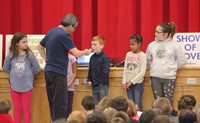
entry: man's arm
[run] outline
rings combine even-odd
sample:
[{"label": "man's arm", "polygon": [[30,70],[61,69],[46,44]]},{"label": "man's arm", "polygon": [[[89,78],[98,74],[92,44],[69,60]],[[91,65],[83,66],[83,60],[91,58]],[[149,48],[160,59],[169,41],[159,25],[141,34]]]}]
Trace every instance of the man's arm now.
[{"label": "man's arm", "polygon": [[76,47],[71,49],[70,48],[70,52],[76,57],[80,57],[84,55],[89,55],[91,52],[92,51],[88,49],[82,50],[78,50]]},{"label": "man's arm", "polygon": [[39,52],[41,56],[44,60],[45,62],[46,60],[46,54],[45,49],[40,43],[37,47],[37,49]]}]

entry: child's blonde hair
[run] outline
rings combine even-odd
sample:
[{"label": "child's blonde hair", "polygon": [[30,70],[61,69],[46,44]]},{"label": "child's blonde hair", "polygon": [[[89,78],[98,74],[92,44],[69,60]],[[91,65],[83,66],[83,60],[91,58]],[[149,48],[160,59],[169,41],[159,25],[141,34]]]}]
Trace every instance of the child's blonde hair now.
[{"label": "child's blonde hair", "polygon": [[10,111],[11,107],[11,102],[9,100],[5,99],[0,99],[0,114],[6,114]]},{"label": "child's blonde hair", "polygon": [[137,115],[137,106],[132,100],[128,99],[127,98],[129,109],[130,109],[129,114],[128,112],[129,117],[134,117],[132,116]]},{"label": "child's blonde hair", "polygon": [[69,116],[67,120],[68,122],[71,121],[75,120],[79,122],[80,123],[84,123],[84,115],[82,111],[76,110],[72,112]]},{"label": "child's blonde hair", "polygon": [[99,35],[92,37],[92,41],[100,41],[98,42],[102,45],[103,44],[104,45],[105,44],[105,40],[103,36]]}]

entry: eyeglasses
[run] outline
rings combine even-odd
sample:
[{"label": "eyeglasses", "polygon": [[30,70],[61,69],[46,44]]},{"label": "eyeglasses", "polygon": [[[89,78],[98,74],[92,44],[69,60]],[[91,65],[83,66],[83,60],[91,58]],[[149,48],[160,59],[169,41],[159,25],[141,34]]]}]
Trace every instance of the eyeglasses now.
[{"label": "eyeglasses", "polygon": [[161,33],[165,33],[163,32],[155,31],[155,33],[160,34]]},{"label": "eyeglasses", "polygon": [[75,30],[77,27],[76,25],[72,25],[72,26]]}]

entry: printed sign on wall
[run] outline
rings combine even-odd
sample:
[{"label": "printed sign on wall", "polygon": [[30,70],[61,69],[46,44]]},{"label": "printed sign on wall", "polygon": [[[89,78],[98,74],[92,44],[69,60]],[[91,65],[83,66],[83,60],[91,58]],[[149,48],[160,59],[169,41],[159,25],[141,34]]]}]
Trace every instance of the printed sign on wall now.
[{"label": "printed sign on wall", "polygon": [[187,62],[187,66],[195,66],[200,67],[200,34],[199,32],[197,33],[178,33],[174,36],[174,40],[178,42],[182,47],[185,53],[185,55],[188,61]]},{"label": "printed sign on wall", "polygon": [[[37,49],[38,48],[36,48],[39,43],[43,38],[45,35],[27,35],[28,39],[28,45],[31,50],[32,50],[38,61],[38,64],[39,62],[41,68],[44,68],[45,66],[45,62],[41,56],[40,55]],[[13,36],[14,35],[6,35],[6,55],[8,54],[11,41],[11,40]]]},{"label": "printed sign on wall", "polygon": [[3,46],[2,48],[3,44],[3,36],[4,35],[0,34],[0,68],[2,68],[2,63],[3,63],[2,59],[3,61],[2,57],[3,53],[2,55],[3,51],[2,50]]}]

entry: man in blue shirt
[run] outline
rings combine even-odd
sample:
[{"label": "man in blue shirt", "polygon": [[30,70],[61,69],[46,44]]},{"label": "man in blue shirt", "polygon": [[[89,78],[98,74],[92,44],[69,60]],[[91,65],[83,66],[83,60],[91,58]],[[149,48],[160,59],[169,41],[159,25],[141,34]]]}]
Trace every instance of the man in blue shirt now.
[{"label": "man in blue shirt", "polygon": [[56,122],[57,120],[62,121],[66,121],[67,109],[67,83],[66,79],[68,66],[68,52],[70,51],[74,56],[79,57],[83,55],[88,55],[92,52],[90,50],[86,49],[82,51],[77,49],[74,44],[70,36],[70,32],[71,34],[76,28],[78,24],[78,20],[77,17],[72,14],[67,14],[61,21],[60,25],[49,30],[45,37],[43,38],[37,48],[40,54],[46,62],[45,71],[45,77],[47,94],[51,113],[52,120]]}]

